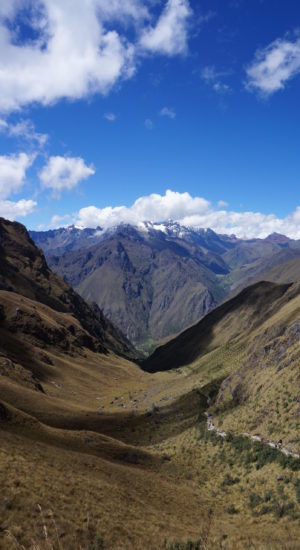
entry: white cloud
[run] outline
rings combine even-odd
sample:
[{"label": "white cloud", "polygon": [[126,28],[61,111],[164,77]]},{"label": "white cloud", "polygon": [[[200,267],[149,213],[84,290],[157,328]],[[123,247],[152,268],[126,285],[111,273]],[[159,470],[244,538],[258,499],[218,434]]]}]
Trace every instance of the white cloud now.
[{"label": "white cloud", "polygon": [[[147,22],[151,20],[151,9],[157,3],[140,0],[60,0],[1,0],[0,11],[0,111],[7,112],[19,109],[23,106],[34,102],[49,105],[63,98],[72,99],[83,98],[96,93],[106,94],[118,80],[133,77],[139,59],[144,50],[172,55],[183,53],[186,49],[188,36],[187,21],[191,12],[188,0],[168,0],[155,27],[149,27]],[[17,16],[21,9],[28,9],[27,23],[35,30],[36,40],[26,40],[18,35]],[[131,43],[127,38],[129,24],[133,29]]]},{"label": "white cloud", "polygon": [[14,124],[10,123],[3,119],[0,119],[0,132],[7,134],[9,137],[18,138],[40,148],[43,148],[48,140],[48,135],[46,134],[40,133],[35,130],[35,126],[31,120],[21,120]]},{"label": "white cloud", "polygon": [[256,90],[267,96],[272,94],[277,91],[285,88],[287,82],[300,73],[300,37],[293,41],[286,39],[278,39],[273,42],[267,47],[256,52],[255,58],[253,62],[247,69],[247,78],[246,87],[250,90]]},{"label": "white cloud", "polygon": [[61,192],[64,190],[70,191],[77,186],[79,182],[86,179],[95,173],[93,166],[87,166],[82,158],[78,157],[73,157],[51,156],[48,161],[39,174],[41,182],[43,188],[52,189],[56,196],[60,196]]},{"label": "white cloud", "polygon": [[190,5],[188,0],[168,0],[166,7],[154,27],[150,26],[149,28],[145,29],[141,37],[140,44],[142,48],[149,52],[170,55],[182,54],[186,52],[187,48],[188,28],[188,22],[192,12]]},{"label": "white cloud", "polygon": [[225,210],[223,204],[215,209],[207,199],[199,197],[193,197],[188,193],[180,193],[169,190],[164,195],[154,194],[137,199],[131,207],[124,206],[100,208],[93,206],[82,208],[78,213],[74,223],[81,227],[95,227],[100,226],[105,228],[112,227],[121,223],[128,223],[138,225],[145,221],[160,222],[172,219],[186,226],[195,227],[210,228],[218,233],[235,234],[241,238],[265,237],[274,232],[282,233],[292,238],[300,238],[300,205],[295,211],[285,218],[280,218],[273,214],[266,214],[258,212],[238,212]]},{"label": "white cloud", "polygon": [[172,109],[167,107],[163,107],[160,112],[160,115],[163,116],[167,117],[171,119],[175,119],[176,117],[176,112]]},{"label": "white cloud", "polygon": [[6,199],[12,194],[18,193],[22,188],[24,184],[27,170],[30,167],[34,160],[34,156],[30,156],[24,152],[19,154],[14,154],[6,156],[0,156],[0,199]]},{"label": "white cloud", "polygon": [[20,217],[24,217],[32,213],[35,209],[37,205],[36,201],[23,199],[16,202],[7,199],[12,195],[20,192],[24,185],[26,177],[26,172],[32,164],[36,156],[23,153],[4,156],[0,156],[0,216],[10,220],[14,220]]},{"label": "white cloud", "polygon": [[100,17],[103,22],[114,20],[118,20],[119,22],[130,21],[131,19],[137,22],[149,19],[149,11],[145,4],[144,0],[96,0],[95,2],[97,7],[98,13]]},{"label": "white cloud", "polygon": [[54,228],[58,227],[62,227],[62,225],[68,225],[72,220],[72,216],[68,214],[64,215],[53,215],[50,221],[49,227],[54,227]]},{"label": "white cloud", "polygon": [[144,123],[146,128],[146,129],[151,130],[155,127],[154,126],[153,121],[149,118],[147,118]]},{"label": "white cloud", "polygon": [[0,200],[0,216],[13,221],[20,217],[24,217],[32,213],[35,209],[37,205],[36,201],[22,199],[21,201],[15,202],[7,200]]},{"label": "white cloud", "polygon": [[105,113],[104,116],[105,119],[110,122],[114,122],[117,118],[116,114],[115,114],[111,112],[107,113]]},{"label": "white cloud", "polygon": [[81,209],[78,214],[77,224],[84,226],[101,226],[110,227],[122,222],[131,223],[139,223],[145,221],[161,221],[169,219],[180,220],[188,215],[192,215],[197,212],[198,213],[206,212],[209,207],[209,202],[204,199],[197,197],[193,198],[187,193],[180,193],[167,190],[164,196],[157,194],[153,194],[138,198],[131,207],[121,206],[113,208],[109,207],[99,209],[94,206]]},{"label": "white cloud", "polygon": [[[7,111],[16,109],[23,105],[36,101],[48,105],[64,97],[74,99],[81,98],[95,92],[106,93],[119,77],[128,75],[132,71],[133,61],[132,46],[114,30],[105,30],[98,17],[98,9],[104,18],[116,16],[116,3],[124,15],[126,10],[122,8],[122,2],[114,2],[107,8],[108,3],[100,0],[85,1],[79,0],[66,1],[56,0],[43,0],[44,13],[40,20],[35,19],[35,26],[39,25],[40,39],[34,43],[18,45],[12,43],[10,33],[3,23],[0,28],[0,62],[1,66],[0,81],[1,92],[0,108]],[[12,0],[15,15],[20,5],[25,5],[25,1]],[[133,2],[126,2],[130,9]]]}]

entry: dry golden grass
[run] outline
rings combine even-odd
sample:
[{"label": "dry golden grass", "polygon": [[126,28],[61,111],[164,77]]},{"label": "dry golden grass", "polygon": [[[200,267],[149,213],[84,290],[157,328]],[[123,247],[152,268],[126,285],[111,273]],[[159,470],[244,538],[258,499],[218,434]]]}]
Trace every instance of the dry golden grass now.
[{"label": "dry golden grass", "polygon": [[[203,413],[211,381],[221,380],[238,370],[247,357],[247,349],[268,330],[281,323],[292,324],[298,317],[298,304],[290,300],[281,311],[252,332],[251,339],[241,333],[227,343],[224,322],[214,333],[209,350],[190,364],[172,371],[152,375],[141,371],[138,366],[112,354],[103,355],[72,347],[66,352],[55,346],[42,346],[36,338],[25,333],[1,335],[3,350],[5,343],[12,355],[14,364],[22,365],[27,372],[32,369],[41,382],[45,393],[38,390],[30,380],[6,374],[0,377],[0,397],[8,416],[0,415],[0,550],[24,549],[138,549],[157,550],[172,547],[176,542],[201,541],[197,547],[207,549],[298,549],[300,537],[300,512],[295,486],[300,474],[275,462],[256,468],[256,462],[247,462],[247,453],[239,453],[230,441],[223,442],[206,436]],[[276,402],[278,391],[280,419],[285,420],[284,400],[294,395],[295,379],[288,368],[280,372],[275,385],[271,376],[265,380],[249,376],[249,388],[253,393],[257,384],[265,383],[264,395],[247,401],[238,408],[225,410],[215,419],[237,434],[243,430],[254,411]],[[61,325],[74,321],[66,314],[50,313],[44,305],[38,311],[46,326]],[[297,426],[289,423],[286,436],[295,437]],[[27,300],[22,306],[33,312],[36,304]],[[14,300],[11,304],[13,313],[17,304]],[[293,415],[293,402],[288,414]],[[238,324],[229,331],[238,331]],[[43,353],[50,360],[45,364]],[[270,406],[269,419],[274,414]],[[9,299],[17,300],[12,293]],[[2,353],[3,366],[6,359]]]}]

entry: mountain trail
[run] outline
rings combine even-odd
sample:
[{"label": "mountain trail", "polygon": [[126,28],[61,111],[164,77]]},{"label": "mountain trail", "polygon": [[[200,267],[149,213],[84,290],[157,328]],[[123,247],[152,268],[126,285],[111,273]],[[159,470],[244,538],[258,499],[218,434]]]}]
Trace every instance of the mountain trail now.
[{"label": "mountain trail", "polygon": [[[255,442],[259,442],[270,447],[275,449],[279,451],[286,456],[294,458],[300,460],[300,453],[297,453],[286,447],[282,447],[282,443],[280,439],[277,443],[264,438],[264,437],[257,435],[253,435],[246,433],[242,433],[241,436],[246,437],[250,439]],[[228,436],[228,433],[224,431],[217,428],[213,422],[213,417],[211,413],[205,411],[205,415],[207,418],[207,430],[215,432],[218,437],[225,438]]]}]

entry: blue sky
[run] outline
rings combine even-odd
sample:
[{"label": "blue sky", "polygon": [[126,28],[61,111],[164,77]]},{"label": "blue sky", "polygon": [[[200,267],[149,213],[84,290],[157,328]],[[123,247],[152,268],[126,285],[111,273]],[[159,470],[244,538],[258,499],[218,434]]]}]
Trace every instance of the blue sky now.
[{"label": "blue sky", "polygon": [[27,227],[44,229],[72,223],[82,226],[112,225],[121,221],[138,223],[145,219],[155,221],[172,218],[188,225],[210,227],[220,232],[235,233],[240,236],[265,236],[275,230],[300,239],[300,138],[299,134],[300,50],[300,8],[298,0],[189,0],[65,0],[42,0],[38,12],[34,1],[1,0],[0,12],[0,215],[22,221]]}]

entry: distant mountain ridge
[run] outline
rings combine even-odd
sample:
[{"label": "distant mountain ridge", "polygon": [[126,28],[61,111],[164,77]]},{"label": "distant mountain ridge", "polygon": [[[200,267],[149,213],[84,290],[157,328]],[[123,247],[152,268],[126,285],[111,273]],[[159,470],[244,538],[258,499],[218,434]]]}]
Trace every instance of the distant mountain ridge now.
[{"label": "distant mountain ridge", "polygon": [[42,248],[52,269],[67,281],[88,301],[96,302],[107,317],[113,322],[137,345],[151,349],[151,346],[180,332],[195,323],[234,292],[259,279],[261,275],[294,259],[296,268],[288,270],[293,279],[285,281],[281,271],[280,282],[292,282],[300,278],[297,267],[297,260],[300,256],[300,242],[275,233],[264,239],[243,240],[231,235],[219,235],[210,229],[187,228],[172,220],[161,223],[144,222],[137,225],[121,224],[111,228],[81,229],[74,226],[43,232],[29,232],[37,245]]}]

